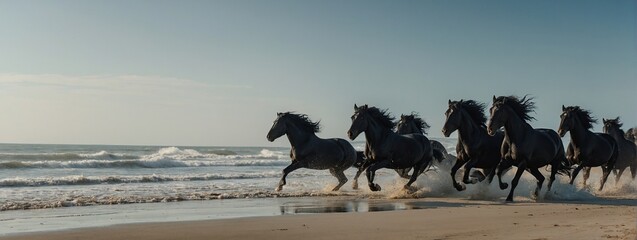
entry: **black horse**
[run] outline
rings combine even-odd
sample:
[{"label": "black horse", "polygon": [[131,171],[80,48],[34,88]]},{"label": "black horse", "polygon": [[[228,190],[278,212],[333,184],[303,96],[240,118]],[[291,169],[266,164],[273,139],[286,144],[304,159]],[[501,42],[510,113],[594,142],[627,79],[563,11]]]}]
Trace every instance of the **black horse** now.
[{"label": "black horse", "polygon": [[318,137],[315,133],[320,131],[320,127],[319,122],[313,122],[304,114],[287,113],[277,113],[277,117],[267,135],[267,139],[271,142],[280,137],[286,134],[292,147],[290,154],[292,163],[283,170],[283,175],[275,191],[281,191],[286,182],[286,176],[291,172],[300,168],[316,169],[320,170],[329,169],[330,173],[338,179],[339,184],[331,190],[336,191],[348,181],[343,171],[352,166],[356,160],[356,151],[348,141],[340,138],[323,139]]},{"label": "black horse", "polygon": [[[355,112],[352,117],[352,124],[347,133],[350,139],[354,140],[360,133],[364,132],[366,139],[366,148],[368,149],[367,160],[370,164],[366,171],[370,190],[375,191],[380,191],[381,187],[374,183],[375,171],[381,168],[402,169],[413,167],[414,173],[418,173],[427,168],[433,159],[433,152],[428,138],[422,134],[414,134],[400,135],[391,130],[395,127],[394,119],[386,111],[364,105],[360,107],[354,105]],[[408,182],[404,187],[408,189],[420,174],[412,174]]]},{"label": "black horse", "polygon": [[464,165],[463,183],[467,184],[476,182],[468,180],[471,168],[481,168],[488,177],[488,182],[490,184],[495,174],[495,170],[501,160],[501,150],[504,134],[500,131],[496,132],[494,136],[490,136],[487,132],[485,123],[487,119],[484,113],[485,105],[472,100],[466,100],[454,101],[448,100],[448,110],[445,112],[446,120],[441,132],[448,138],[454,131],[458,130],[458,141],[456,149],[457,156],[457,160],[451,171],[451,175],[453,182],[453,186],[459,191],[465,190],[466,186],[461,184],[456,181],[456,173],[458,169]]},{"label": "black horse", "polygon": [[566,107],[562,106],[562,111],[560,124],[558,130],[558,134],[562,137],[568,132],[570,132],[571,141],[568,148],[572,148],[572,163],[578,164],[571,177],[570,183],[572,185],[580,170],[586,167],[584,177],[584,185],[590,173],[591,167],[602,167],[603,173],[599,189],[601,191],[611,171],[614,167],[618,154],[618,147],[614,138],[607,134],[603,133],[594,133],[590,130],[597,121],[591,116],[589,111],[582,109],[578,106],[572,106]]},{"label": "black horse", "polygon": [[[408,115],[401,115],[401,119],[396,124],[396,133],[401,134],[411,134],[413,133],[426,135],[427,131],[430,127],[430,125],[415,113]],[[353,188],[358,189],[358,179],[360,175],[372,162],[366,161],[365,153],[369,154],[369,148],[366,146],[365,152],[357,151],[358,159],[355,165],[358,169],[354,179]],[[440,162],[448,157],[448,154],[444,146],[440,142],[433,140],[429,140],[433,149],[433,157]],[[412,176],[408,175],[412,168],[408,168],[404,169],[393,169],[398,173],[400,177],[408,179]]]},{"label": "black horse", "polygon": [[[401,115],[401,118],[396,125],[396,132],[399,134],[406,134],[419,133],[427,136],[427,131],[430,127],[430,125],[416,113],[412,112],[411,114],[407,115]],[[434,153],[434,157],[440,162],[448,157],[448,153],[446,149],[443,144],[438,141],[434,140],[430,140],[430,143],[433,149]],[[437,158],[436,155],[442,156]],[[438,151],[438,153],[435,152]]]},{"label": "black horse", "polygon": [[611,136],[616,140],[619,150],[619,154],[616,162],[613,171],[616,177],[616,183],[618,182],[622,174],[626,168],[630,168],[631,174],[633,179],[635,179],[637,172],[637,147],[634,142],[626,139],[624,131],[620,128],[624,125],[620,121],[619,117],[613,119],[603,119],[604,126],[603,131]]},{"label": "black horse", "polygon": [[491,116],[487,126],[487,130],[490,135],[494,136],[502,126],[505,130],[505,136],[501,150],[504,157],[498,167],[497,172],[501,189],[506,189],[508,185],[502,182],[502,172],[515,164],[517,171],[512,181],[512,186],[506,201],[512,201],[514,191],[522,174],[525,170],[529,171],[538,181],[533,196],[538,196],[545,178],[538,169],[547,165],[551,165],[551,172],[548,187],[549,192],[555,179],[555,176],[558,172],[570,175],[570,170],[569,163],[565,156],[564,148],[560,137],[554,130],[548,129],[533,129],[526,121],[535,119],[528,114],[535,108],[532,98],[525,97],[521,99],[514,96],[502,96],[497,98],[493,95],[493,102],[490,112]]}]

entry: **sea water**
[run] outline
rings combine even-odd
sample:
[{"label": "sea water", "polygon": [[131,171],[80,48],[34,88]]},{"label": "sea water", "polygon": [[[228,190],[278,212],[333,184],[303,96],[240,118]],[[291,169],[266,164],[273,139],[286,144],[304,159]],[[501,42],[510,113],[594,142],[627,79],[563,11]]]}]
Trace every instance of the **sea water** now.
[{"label": "sea water", "polygon": [[[360,189],[354,190],[351,185],[355,169],[346,170],[346,174],[350,181],[337,192],[330,191],[338,181],[325,170],[298,169],[287,176],[287,183],[281,192],[274,191],[281,176],[281,170],[290,164],[289,147],[233,147],[60,145],[0,144],[0,220],[7,229],[0,229],[0,233],[45,230],[50,228],[34,227],[34,223],[48,219],[53,223],[61,224],[60,219],[77,219],[61,228],[102,225],[137,221],[150,221],[160,215],[161,220],[205,219],[219,217],[223,211],[215,207],[227,199],[238,201],[224,206],[236,206],[227,211],[243,210],[242,204],[286,205],[275,198],[298,197],[347,197],[351,199],[383,199],[437,197],[451,197],[502,202],[509,190],[500,190],[496,183],[489,185],[483,183],[467,186],[467,190],[460,192],[453,189],[449,170],[454,160],[448,159],[435,165],[414,184],[416,190],[406,191],[402,187],[407,180],[398,177],[396,173],[387,169],[378,170],[376,180],[384,189],[379,192],[370,192],[364,173],[360,179]],[[581,173],[576,185],[568,185],[568,176],[559,176],[551,192],[546,192],[546,183],[538,201],[595,201],[601,198],[637,198],[637,186],[626,171],[619,184],[615,184],[613,175],[609,179],[603,192],[596,191],[599,184],[599,171],[593,170],[589,186],[581,186]],[[534,201],[530,196],[536,181],[528,174],[524,174],[515,194],[516,201]],[[442,143],[451,155],[455,153],[455,138],[434,138]],[[203,212],[199,215],[185,213],[197,213],[201,206],[181,203],[202,202],[192,200],[207,200],[204,205],[212,212]],[[358,150],[364,149],[364,142],[354,142],[353,146]],[[510,182],[514,171],[509,171],[504,178],[504,182]],[[277,209],[258,210],[262,213],[277,212]],[[110,214],[108,218],[97,221],[103,214]],[[131,212],[137,212],[138,218],[131,218]],[[166,213],[166,205],[174,209]],[[543,174],[548,177],[548,172],[542,169]],[[461,170],[456,179],[461,180]],[[93,219],[89,221],[80,220],[86,218]],[[52,209],[47,211],[33,209]],[[107,206],[122,206],[114,208]]]}]

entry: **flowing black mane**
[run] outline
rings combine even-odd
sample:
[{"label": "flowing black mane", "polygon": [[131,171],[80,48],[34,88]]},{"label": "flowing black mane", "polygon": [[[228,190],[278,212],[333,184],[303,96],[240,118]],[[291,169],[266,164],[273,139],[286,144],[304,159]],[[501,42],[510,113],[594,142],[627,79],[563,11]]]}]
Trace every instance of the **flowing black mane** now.
[{"label": "flowing black mane", "polygon": [[359,110],[363,110],[369,113],[371,117],[378,121],[380,124],[390,129],[394,129],[395,126],[394,117],[390,116],[390,113],[387,112],[387,110],[382,110],[375,107],[367,107],[367,105],[366,105],[359,107]]},{"label": "flowing black mane", "polygon": [[616,126],[621,135],[625,135],[625,131],[620,128],[623,126],[623,123],[621,122],[619,117],[618,117],[614,119],[608,119],[604,120],[604,124],[608,124],[607,123],[613,126]]},{"label": "flowing black mane", "polygon": [[565,109],[565,112],[571,111],[573,113],[577,116],[582,124],[586,129],[590,129],[593,128],[593,123],[597,123],[597,119],[596,119],[592,117],[590,112],[586,110],[582,109],[578,106],[570,106]]},{"label": "flowing black mane", "polygon": [[528,114],[534,112],[535,106],[535,102],[532,102],[533,98],[525,96],[521,99],[516,96],[501,96],[494,100],[494,106],[499,104],[504,105],[511,107],[516,114],[522,119],[528,121],[536,119]]},{"label": "flowing black mane", "polygon": [[482,126],[486,125],[487,118],[485,114],[484,115],[484,110],[486,106],[482,103],[477,102],[473,100],[462,100],[460,101],[452,102],[452,104],[459,104],[457,105],[467,111],[473,121]]},{"label": "flowing black mane", "polygon": [[427,131],[430,127],[430,125],[423,119],[418,115],[418,113],[413,112],[409,115],[400,116],[402,117],[400,118],[404,117],[413,121],[416,126],[420,129],[423,134],[427,134]]},{"label": "flowing black mane", "polygon": [[310,120],[306,114],[298,114],[291,112],[286,112],[281,115],[291,118],[290,119],[290,120],[296,123],[298,127],[311,132],[320,132],[320,121],[314,122]]}]

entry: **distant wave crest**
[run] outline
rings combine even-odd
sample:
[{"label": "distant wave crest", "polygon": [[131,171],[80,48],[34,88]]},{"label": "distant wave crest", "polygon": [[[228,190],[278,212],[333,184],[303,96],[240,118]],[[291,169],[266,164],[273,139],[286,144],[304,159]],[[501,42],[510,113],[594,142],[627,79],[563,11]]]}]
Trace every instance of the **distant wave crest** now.
[{"label": "distant wave crest", "polygon": [[0,154],[0,169],[35,168],[162,168],[185,167],[228,166],[283,166],[289,163],[285,156],[282,152],[274,151],[263,149],[257,154],[239,155],[231,151],[219,150],[212,153],[201,153],[192,149],[182,149],[175,147],[160,148],[157,152],[151,154],[138,156],[109,153],[105,151],[89,154],[63,153],[37,154]]}]

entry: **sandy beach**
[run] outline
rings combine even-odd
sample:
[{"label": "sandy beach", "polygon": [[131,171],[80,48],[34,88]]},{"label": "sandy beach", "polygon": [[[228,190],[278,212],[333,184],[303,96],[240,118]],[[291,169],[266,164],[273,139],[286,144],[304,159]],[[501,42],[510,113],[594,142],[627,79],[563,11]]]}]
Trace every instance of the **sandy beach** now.
[{"label": "sandy beach", "polygon": [[[537,202],[505,203],[490,201],[468,200],[445,198],[431,198],[427,199],[398,199],[390,201],[408,206],[407,210],[385,211],[371,212],[373,205],[369,206],[369,212],[339,213],[337,201],[322,207],[280,209],[295,214],[279,216],[255,217],[198,221],[132,224],[51,232],[41,232],[10,236],[2,239],[26,240],[45,239],[49,240],[62,239],[234,239],[482,239],[625,239],[630,240],[637,239],[637,200],[627,199],[609,199],[593,203],[573,202]],[[325,212],[316,214],[302,214],[305,212]]]}]

